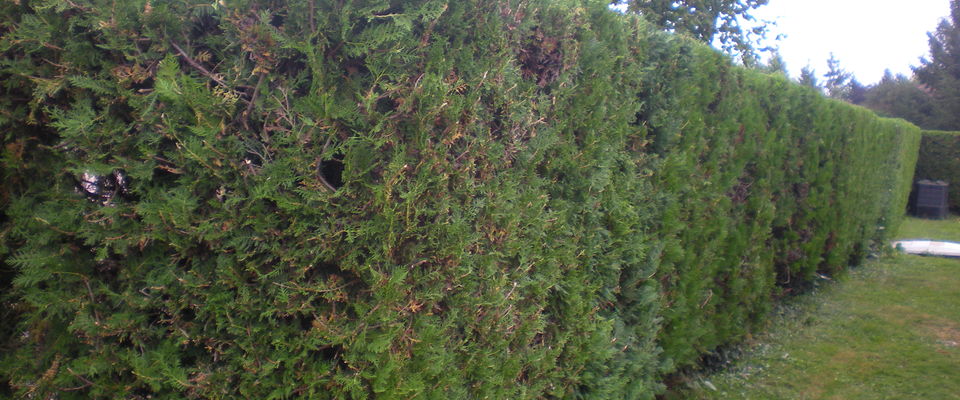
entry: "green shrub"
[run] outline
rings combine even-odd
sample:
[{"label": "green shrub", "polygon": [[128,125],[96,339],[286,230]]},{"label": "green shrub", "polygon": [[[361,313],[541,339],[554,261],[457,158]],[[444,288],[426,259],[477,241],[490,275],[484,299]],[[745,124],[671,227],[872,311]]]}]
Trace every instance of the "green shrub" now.
[{"label": "green shrub", "polygon": [[831,100],[781,78],[739,68],[709,48],[650,29],[638,17],[618,15],[598,1],[291,0],[215,2],[201,1],[36,0],[0,3],[0,124],[3,128],[3,327],[0,331],[0,377],[13,395],[70,398],[651,398],[661,389],[660,377],[753,330],[779,293],[859,261],[900,220],[919,141],[918,128]]},{"label": "green shrub", "polygon": [[915,181],[927,179],[946,181],[951,185],[948,189],[948,197],[949,207],[954,211],[960,211],[960,191],[956,188],[960,183],[960,138],[960,132],[936,131],[924,130],[922,134],[919,156],[916,168]]}]

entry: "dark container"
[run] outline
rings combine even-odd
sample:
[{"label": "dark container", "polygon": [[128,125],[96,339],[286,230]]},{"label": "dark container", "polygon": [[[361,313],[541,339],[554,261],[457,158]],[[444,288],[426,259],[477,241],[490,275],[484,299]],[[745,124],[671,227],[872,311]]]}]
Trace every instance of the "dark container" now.
[{"label": "dark container", "polygon": [[916,197],[915,204],[915,215],[922,218],[943,219],[948,217],[948,204],[947,200],[948,186],[947,182],[939,181],[922,180],[915,183],[915,193]]}]

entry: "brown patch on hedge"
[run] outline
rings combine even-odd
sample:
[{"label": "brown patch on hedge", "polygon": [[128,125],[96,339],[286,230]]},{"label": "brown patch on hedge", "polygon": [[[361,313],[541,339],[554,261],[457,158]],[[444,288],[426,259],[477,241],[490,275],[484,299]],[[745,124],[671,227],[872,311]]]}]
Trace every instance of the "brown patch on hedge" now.
[{"label": "brown patch on hedge", "polygon": [[540,28],[535,28],[533,32],[529,37],[526,45],[520,51],[518,57],[523,78],[535,79],[539,87],[543,88],[557,79],[563,71],[563,53],[559,38],[547,36]]}]

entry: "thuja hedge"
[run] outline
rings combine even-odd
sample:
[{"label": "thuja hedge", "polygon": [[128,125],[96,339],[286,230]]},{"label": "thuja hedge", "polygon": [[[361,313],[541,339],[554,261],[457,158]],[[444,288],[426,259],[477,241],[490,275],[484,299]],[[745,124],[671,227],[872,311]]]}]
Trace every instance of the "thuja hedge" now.
[{"label": "thuja hedge", "polygon": [[266,1],[22,0],[0,3],[0,124],[3,130],[3,322],[0,332],[0,393],[31,398],[650,398],[661,389],[660,378],[756,328],[775,297],[857,262],[897,224],[904,208],[920,139],[917,127],[822,97],[781,78],[739,68],[709,48],[653,30],[638,19],[608,11],[605,1],[285,0]]},{"label": "thuja hedge", "polygon": [[960,185],[960,132],[938,131],[922,131],[922,136],[918,159],[916,167],[915,180],[941,180],[949,183],[948,194],[949,207],[955,211],[960,211],[960,191],[956,185]]}]

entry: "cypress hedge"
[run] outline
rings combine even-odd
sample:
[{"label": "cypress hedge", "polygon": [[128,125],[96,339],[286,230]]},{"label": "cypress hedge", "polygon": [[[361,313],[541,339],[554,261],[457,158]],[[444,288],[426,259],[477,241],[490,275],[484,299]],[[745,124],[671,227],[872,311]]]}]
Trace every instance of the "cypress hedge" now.
[{"label": "cypress hedge", "polygon": [[917,155],[919,128],[823,97],[780,77],[736,67],[725,57],[693,41],[658,32],[637,18],[611,12],[604,1],[559,0],[262,0],[208,1],[22,0],[0,4],[0,124],[3,128],[2,323],[0,333],[0,393],[31,398],[651,398],[662,389],[661,378],[757,328],[776,297],[861,260],[897,226],[903,212]]},{"label": "cypress hedge", "polygon": [[924,180],[938,180],[947,182],[952,186],[948,188],[948,201],[950,209],[954,211],[960,211],[960,192],[956,187],[960,182],[960,132],[923,130],[915,176],[915,181]]}]

